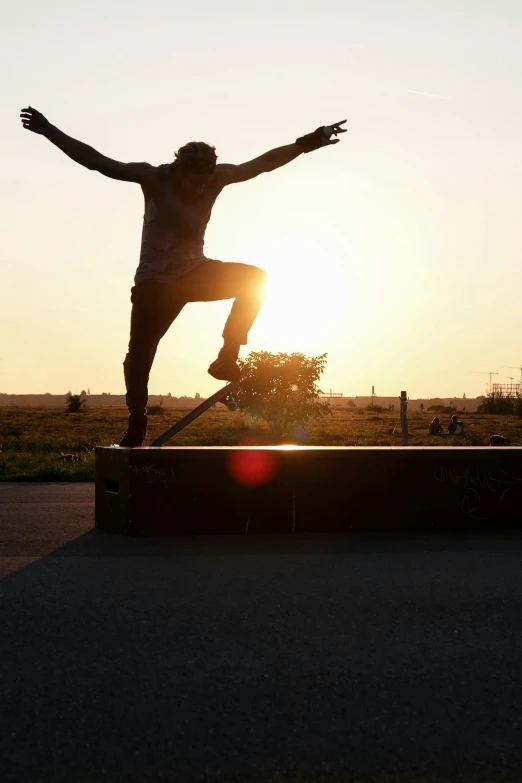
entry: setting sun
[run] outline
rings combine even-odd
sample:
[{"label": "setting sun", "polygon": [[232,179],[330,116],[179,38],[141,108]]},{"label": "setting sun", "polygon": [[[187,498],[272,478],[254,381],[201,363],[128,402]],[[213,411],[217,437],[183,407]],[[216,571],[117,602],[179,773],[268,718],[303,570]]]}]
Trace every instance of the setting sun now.
[{"label": "setting sun", "polygon": [[337,341],[342,342],[355,325],[361,309],[361,301],[364,293],[358,277],[358,266],[348,250],[305,236],[281,236],[255,248],[248,261],[264,268],[269,275],[265,299],[256,330],[258,341],[282,351],[329,351]]}]

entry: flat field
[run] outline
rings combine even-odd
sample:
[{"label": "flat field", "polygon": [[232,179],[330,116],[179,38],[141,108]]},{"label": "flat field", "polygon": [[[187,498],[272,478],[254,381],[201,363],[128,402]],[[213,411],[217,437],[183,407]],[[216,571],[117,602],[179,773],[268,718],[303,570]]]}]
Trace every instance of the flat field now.
[{"label": "flat field", "polygon": [[[53,481],[57,480],[94,481],[94,448],[118,442],[127,425],[127,410],[123,408],[94,408],[73,415],[61,409],[0,407],[0,481],[23,480]],[[358,446],[401,446],[401,429],[398,411],[377,412],[366,409],[333,409],[331,414],[309,428],[288,438],[283,442],[307,445]],[[216,405],[175,437],[168,445],[273,445],[277,443],[264,423],[253,421],[238,411],[231,413],[221,405]],[[474,413],[458,415],[465,423],[466,437],[431,437],[426,434],[434,412],[408,413],[409,445],[450,446],[466,445],[488,446],[490,433],[502,434],[512,444],[520,445],[522,441],[522,419],[512,416],[497,416]],[[149,416],[149,427],[146,445],[177,420],[188,413],[189,409],[166,409],[159,415]],[[437,414],[446,430],[450,419],[449,414]],[[64,461],[62,455],[77,455],[78,461]]]}]

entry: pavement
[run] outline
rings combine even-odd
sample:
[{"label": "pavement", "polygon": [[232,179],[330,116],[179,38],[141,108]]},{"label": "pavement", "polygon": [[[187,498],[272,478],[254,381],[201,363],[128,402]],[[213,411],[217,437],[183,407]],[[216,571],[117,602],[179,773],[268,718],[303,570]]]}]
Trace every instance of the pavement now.
[{"label": "pavement", "polygon": [[522,533],[518,531],[447,534],[362,534],[337,536],[129,538],[93,530],[95,487],[91,484],[0,483],[0,780],[26,783],[165,780],[258,783],[342,781],[420,782],[522,780]]}]

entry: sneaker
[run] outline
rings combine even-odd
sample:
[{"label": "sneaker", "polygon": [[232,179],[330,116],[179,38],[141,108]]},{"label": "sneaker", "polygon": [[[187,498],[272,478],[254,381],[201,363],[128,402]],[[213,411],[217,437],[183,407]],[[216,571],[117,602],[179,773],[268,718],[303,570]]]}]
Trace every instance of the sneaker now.
[{"label": "sneaker", "polygon": [[229,359],[223,359],[218,357],[208,368],[208,373],[213,377],[218,380],[231,382],[239,380],[240,376],[240,369],[235,360]]},{"label": "sneaker", "polygon": [[142,446],[147,432],[147,417],[143,416],[137,417],[129,416],[129,427],[125,432],[119,445],[121,447],[133,448]]}]

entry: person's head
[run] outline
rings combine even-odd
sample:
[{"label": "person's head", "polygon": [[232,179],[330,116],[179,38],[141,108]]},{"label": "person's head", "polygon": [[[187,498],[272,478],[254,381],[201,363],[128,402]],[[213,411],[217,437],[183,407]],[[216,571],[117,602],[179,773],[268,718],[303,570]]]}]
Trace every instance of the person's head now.
[{"label": "person's head", "polygon": [[452,421],[455,423],[459,422],[458,421],[458,417],[457,415],[453,415],[452,417]]},{"label": "person's head", "polygon": [[215,148],[203,142],[196,142],[192,141],[180,148],[175,154],[175,160],[170,164],[174,177],[176,188],[183,199],[189,201],[197,201],[203,196],[205,187],[213,177],[217,159]]},{"label": "person's head", "polygon": [[434,417],[433,422],[431,423],[435,424],[439,424],[440,422],[439,417]]}]

